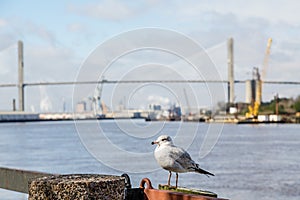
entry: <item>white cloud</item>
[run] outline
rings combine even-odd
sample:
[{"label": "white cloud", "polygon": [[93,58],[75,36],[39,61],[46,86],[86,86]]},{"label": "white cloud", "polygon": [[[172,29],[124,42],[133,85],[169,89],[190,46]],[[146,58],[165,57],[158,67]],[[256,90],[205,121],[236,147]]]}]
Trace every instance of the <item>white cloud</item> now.
[{"label": "white cloud", "polygon": [[0,17],[0,27],[3,27],[7,25],[7,21],[5,19],[1,19]]},{"label": "white cloud", "polygon": [[86,26],[84,24],[78,23],[71,23],[73,24],[69,24],[67,27],[67,29],[71,32],[81,32],[85,30]]},{"label": "white cloud", "polygon": [[74,52],[69,49],[44,45],[34,46],[29,46],[27,47],[25,42],[24,46],[24,50],[26,47],[25,56],[25,69],[27,73],[25,75],[27,80],[34,81],[42,81],[40,80],[49,81],[60,81],[62,80],[67,81],[74,80],[79,63],[74,63],[76,59],[74,57]]},{"label": "white cloud", "polygon": [[265,19],[273,23],[282,21],[289,23],[298,23],[300,20],[300,15],[296,15],[295,13],[298,13],[300,6],[300,2],[296,0],[291,0],[287,2],[282,0],[275,0],[271,2],[267,1],[262,1],[256,0],[250,1],[246,1],[226,0],[228,1],[210,0],[198,1],[190,1],[190,3],[185,3],[187,2],[177,4],[176,6],[179,12],[182,16],[189,17],[193,17],[198,15],[203,12],[212,11],[222,14],[228,14],[230,13],[240,17],[240,19],[255,18],[260,18]]},{"label": "white cloud", "polygon": [[[28,39],[29,40],[33,40],[34,42],[39,41],[45,42],[50,44],[54,46],[57,44],[57,39],[55,35],[52,30],[46,28],[46,26],[37,24],[33,21],[27,20],[20,17],[16,18],[11,18],[5,21],[6,25],[4,28],[0,29],[0,44],[5,43],[7,43],[7,40],[11,41],[16,42],[21,39],[24,40]],[[0,20],[0,28],[1,26],[1,18]]]},{"label": "white cloud", "polygon": [[40,39],[46,42],[51,44],[51,45],[55,46],[57,42],[56,36],[53,33],[53,32],[45,28],[44,26],[35,24],[36,23],[29,22],[25,22],[26,24],[27,25],[23,26],[24,30],[23,34],[25,34],[31,36],[35,36]]},{"label": "white cloud", "polygon": [[134,13],[134,9],[127,4],[120,1],[114,0],[107,0],[97,3],[89,3],[82,5],[74,5],[76,4],[69,5],[68,10],[74,13],[81,15],[98,18],[108,20],[120,20],[125,19],[132,16]]},{"label": "white cloud", "polygon": [[14,83],[15,80],[16,82],[17,76],[16,74],[17,70],[17,62],[16,45],[14,45],[6,49],[0,51],[0,78],[2,83]]}]

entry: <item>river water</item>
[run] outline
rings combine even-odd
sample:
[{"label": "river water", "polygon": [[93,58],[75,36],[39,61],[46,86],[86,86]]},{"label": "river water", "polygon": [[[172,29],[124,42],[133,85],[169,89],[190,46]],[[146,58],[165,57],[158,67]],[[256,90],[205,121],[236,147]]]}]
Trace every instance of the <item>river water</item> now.
[{"label": "river water", "polygon": [[[191,173],[179,174],[179,186],[197,188],[207,190],[217,193],[219,197],[239,200],[266,199],[300,199],[300,126],[295,124],[261,125],[212,124],[198,123],[170,122],[145,122],[138,120],[126,120],[116,121],[98,121],[19,123],[6,123],[0,124],[0,166],[62,174],[79,173],[92,173],[120,175],[126,171],[131,177],[133,186],[138,187],[140,180],[145,177],[149,177],[155,188],[160,183],[164,184],[167,182],[168,172],[159,168],[153,157],[153,151],[155,147],[150,144],[156,137],[162,134],[167,134],[173,137],[175,143],[187,149],[193,159],[199,163],[202,168],[216,174],[209,178],[203,175]],[[0,199],[27,199],[28,195],[0,189]],[[175,181],[173,175],[172,184]]]}]

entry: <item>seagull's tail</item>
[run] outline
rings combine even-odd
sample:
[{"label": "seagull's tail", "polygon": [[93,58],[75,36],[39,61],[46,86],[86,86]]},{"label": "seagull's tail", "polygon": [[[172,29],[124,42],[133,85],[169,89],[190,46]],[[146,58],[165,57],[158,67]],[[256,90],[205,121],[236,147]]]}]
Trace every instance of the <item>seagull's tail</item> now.
[{"label": "seagull's tail", "polygon": [[200,168],[196,168],[195,171],[199,173],[207,175],[213,176],[215,175],[211,173]]},{"label": "seagull's tail", "polygon": [[202,169],[197,165],[196,166],[194,169],[196,172],[207,175],[207,176],[211,175],[209,176],[215,176],[215,175],[207,171]]}]

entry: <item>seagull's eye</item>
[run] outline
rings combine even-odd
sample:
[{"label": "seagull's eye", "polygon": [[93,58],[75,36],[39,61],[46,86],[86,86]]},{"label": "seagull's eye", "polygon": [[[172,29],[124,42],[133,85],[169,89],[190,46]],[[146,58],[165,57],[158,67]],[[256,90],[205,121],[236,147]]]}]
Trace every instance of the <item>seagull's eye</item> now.
[{"label": "seagull's eye", "polygon": [[167,141],[168,139],[167,138],[163,138],[162,141]]}]

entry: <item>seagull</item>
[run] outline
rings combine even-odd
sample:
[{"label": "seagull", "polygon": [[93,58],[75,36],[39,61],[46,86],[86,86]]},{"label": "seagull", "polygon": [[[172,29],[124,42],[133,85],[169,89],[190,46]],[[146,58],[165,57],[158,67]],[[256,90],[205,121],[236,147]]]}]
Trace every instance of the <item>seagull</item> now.
[{"label": "seagull", "polygon": [[200,168],[198,164],[192,160],[192,159],[188,152],[181,148],[174,145],[172,140],[170,136],[166,135],[162,135],[157,138],[157,140],[152,142],[152,145],[156,144],[158,145],[155,150],[154,152],[154,156],[158,164],[164,169],[168,171],[169,171],[168,182],[168,186],[170,186],[170,180],[172,175],[172,171],[176,173],[176,186],[175,186],[177,189],[178,181],[178,173],[195,172],[209,176],[213,176],[215,175],[211,173]]}]

